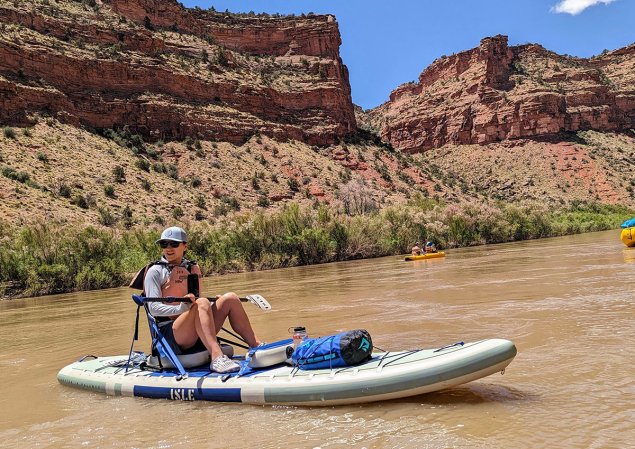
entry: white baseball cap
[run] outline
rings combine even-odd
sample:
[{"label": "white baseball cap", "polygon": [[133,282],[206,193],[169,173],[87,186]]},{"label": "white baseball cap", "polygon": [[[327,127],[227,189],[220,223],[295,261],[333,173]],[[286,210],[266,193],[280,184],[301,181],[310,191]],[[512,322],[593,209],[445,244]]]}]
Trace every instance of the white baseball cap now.
[{"label": "white baseball cap", "polygon": [[154,243],[158,243],[161,241],[167,240],[179,242],[187,242],[187,234],[182,228],[178,227],[169,227],[163,231],[160,238]]}]

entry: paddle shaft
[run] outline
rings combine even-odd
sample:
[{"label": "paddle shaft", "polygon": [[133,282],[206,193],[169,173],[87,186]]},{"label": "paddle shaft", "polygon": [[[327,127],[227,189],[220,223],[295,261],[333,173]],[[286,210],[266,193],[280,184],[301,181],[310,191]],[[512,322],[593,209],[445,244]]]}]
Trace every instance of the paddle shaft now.
[{"label": "paddle shaft", "polygon": [[[164,302],[168,303],[181,302],[191,302],[190,298],[184,297],[143,297],[144,302]],[[241,302],[249,302],[249,299],[246,297],[239,298]],[[209,299],[212,301],[215,301],[221,297],[217,296]]]}]

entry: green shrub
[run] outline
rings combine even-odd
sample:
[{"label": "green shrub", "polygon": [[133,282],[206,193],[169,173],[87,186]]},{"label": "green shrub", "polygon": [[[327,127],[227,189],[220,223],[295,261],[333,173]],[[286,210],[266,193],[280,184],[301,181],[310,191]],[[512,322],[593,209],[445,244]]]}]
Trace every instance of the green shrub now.
[{"label": "green shrub", "polygon": [[115,198],[115,187],[109,184],[104,186],[104,193],[107,197],[111,198]]},{"label": "green shrub", "polygon": [[123,167],[121,166],[114,166],[113,171],[114,181],[118,183],[123,183],[126,181],[125,176],[125,171]]},{"label": "green shrub", "polygon": [[214,206],[213,212],[214,216],[218,217],[225,216],[231,211],[230,207],[226,204],[225,203],[221,203],[221,204]]},{"label": "green shrub", "polygon": [[115,217],[108,208],[100,208],[98,209],[99,217],[99,223],[103,225],[108,227],[114,225],[117,221]]},{"label": "green shrub", "polygon": [[131,208],[127,205],[126,205],[122,211],[122,221],[123,225],[126,229],[130,229],[133,225],[134,227],[135,222],[133,218],[133,213]]},{"label": "green shrub", "polygon": [[46,264],[46,263],[33,268],[26,280],[26,289],[29,294],[35,295],[39,295],[61,293],[67,290],[67,281],[70,270],[68,266],[62,263]]},{"label": "green shrub", "polygon": [[85,196],[81,194],[77,194],[71,199],[71,204],[75,205],[83,209],[88,209],[89,205],[87,200]]},{"label": "green shrub", "polygon": [[122,211],[122,217],[125,218],[132,218],[133,214],[132,210],[131,209],[127,204]]},{"label": "green shrub", "polygon": [[298,192],[299,190],[299,184],[296,178],[289,178],[287,182],[288,185],[291,191]]},{"label": "green shrub", "polygon": [[180,206],[176,206],[172,211],[172,214],[173,218],[177,220],[181,218],[184,214],[183,210]]},{"label": "green shrub", "polygon": [[58,195],[64,198],[70,198],[72,193],[71,187],[64,183],[61,183],[58,188]]},{"label": "green shrub", "polygon": [[229,206],[232,210],[237,211],[239,211],[241,207],[239,201],[235,198],[228,195],[226,195],[221,197],[221,201]]},{"label": "green shrub", "polygon": [[200,194],[196,196],[196,201],[195,203],[197,207],[202,209],[206,209],[206,203],[205,196],[201,194]]},{"label": "green shrub", "polygon": [[10,127],[7,126],[3,128],[3,133],[6,138],[14,139],[16,138],[16,134],[14,129]]},{"label": "green shrub", "polygon": [[[635,215],[634,211],[622,207],[586,202],[576,202],[566,208],[549,212],[544,206],[529,203],[515,205],[474,203],[446,204],[414,194],[409,204],[390,207],[378,212],[351,216],[344,214],[336,208],[324,205],[302,208],[295,202],[276,212],[258,210],[239,215],[230,220],[220,220],[213,226],[208,223],[192,224],[188,232],[190,238],[188,254],[199,263],[204,273],[262,269],[398,254],[406,252],[415,240],[433,239],[439,248],[501,242],[615,228],[625,219]],[[154,242],[160,232],[153,227],[126,231],[44,224],[16,228],[0,227],[3,249],[0,253],[0,285],[10,283],[13,291],[27,295],[39,295],[77,290],[122,286],[129,280],[130,275],[150,260],[156,259],[159,252]],[[239,206],[232,197],[222,197],[214,213],[227,213]],[[105,227],[114,224],[113,216],[106,208],[99,208],[100,219]],[[123,227],[133,226],[132,210],[127,206],[123,213]],[[184,211],[175,207],[172,218],[179,219]],[[201,210],[194,217],[197,222],[206,220]],[[161,226],[166,225],[160,216],[153,220]]]},{"label": "green shrub", "polygon": [[140,169],[141,170],[148,172],[150,171],[150,164],[147,160],[140,158],[141,159],[137,159],[135,163],[136,167]]},{"label": "green shrub", "polygon": [[30,181],[30,174],[23,172],[19,172],[14,169],[10,167],[3,167],[2,172],[3,176],[21,183],[26,184]]},{"label": "green shrub", "polygon": [[148,16],[144,16],[143,22],[145,27],[150,30],[154,30],[154,27],[151,22],[150,18]]},{"label": "green shrub", "polygon": [[263,207],[267,207],[271,204],[269,198],[265,195],[260,195],[257,202],[258,206]]},{"label": "green shrub", "polygon": [[178,170],[176,166],[172,164],[166,164],[165,166],[166,174],[170,177],[176,180],[178,180]]},{"label": "green shrub", "polygon": [[229,65],[229,61],[225,53],[224,49],[220,48],[219,49],[216,56],[216,63],[221,66],[225,67]]}]

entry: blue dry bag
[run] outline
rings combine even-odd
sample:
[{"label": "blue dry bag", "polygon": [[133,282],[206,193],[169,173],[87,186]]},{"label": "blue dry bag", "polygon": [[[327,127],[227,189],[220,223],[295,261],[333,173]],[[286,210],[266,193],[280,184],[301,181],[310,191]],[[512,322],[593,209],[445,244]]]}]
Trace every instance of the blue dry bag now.
[{"label": "blue dry bag", "polygon": [[363,329],[359,329],[341,333],[335,335],[305,340],[301,345],[297,347],[292,356],[293,364],[304,370],[343,367],[354,365],[362,362],[370,358],[373,347],[371,338],[368,332]]},{"label": "blue dry bag", "polygon": [[635,225],[635,218],[632,218],[625,221],[621,224],[621,228],[625,228],[634,227]]}]

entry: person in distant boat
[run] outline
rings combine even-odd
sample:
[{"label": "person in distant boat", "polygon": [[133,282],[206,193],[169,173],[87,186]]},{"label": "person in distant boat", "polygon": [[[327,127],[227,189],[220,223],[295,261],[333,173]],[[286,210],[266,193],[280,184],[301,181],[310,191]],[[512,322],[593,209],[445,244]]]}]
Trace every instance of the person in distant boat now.
[{"label": "person in distant boat", "polygon": [[435,245],[432,241],[427,241],[425,247],[425,252],[428,253],[436,253],[437,251],[437,249]]},{"label": "person in distant boat", "polygon": [[414,256],[418,256],[422,254],[422,250],[420,246],[419,247],[419,242],[416,242],[412,248],[411,250],[411,254]]},{"label": "person in distant boat", "polygon": [[[187,234],[181,227],[169,227],[162,232],[160,239],[155,242],[162,248],[162,257],[159,263],[152,265],[147,271],[144,281],[144,292],[147,297],[187,297],[191,302],[172,303],[152,302],[148,303],[150,313],[157,318],[158,323],[163,334],[177,355],[195,345],[199,338],[211,355],[210,370],[220,373],[228,373],[238,371],[241,366],[223,354],[216,337],[224,322],[228,317],[232,327],[247,343],[251,347],[256,347],[261,343],[256,336],[238,296],[234,293],[227,293],[219,297],[214,303],[207,298],[199,297],[190,290],[202,292],[201,271],[196,263],[185,258],[184,254],[187,248]],[[190,274],[195,275],[193,289]]]}]

